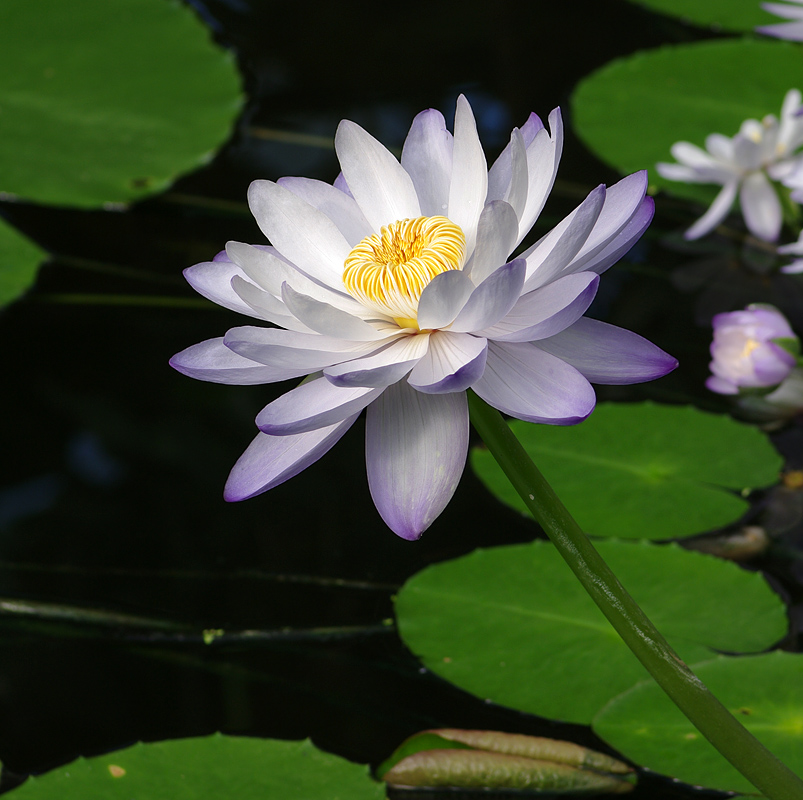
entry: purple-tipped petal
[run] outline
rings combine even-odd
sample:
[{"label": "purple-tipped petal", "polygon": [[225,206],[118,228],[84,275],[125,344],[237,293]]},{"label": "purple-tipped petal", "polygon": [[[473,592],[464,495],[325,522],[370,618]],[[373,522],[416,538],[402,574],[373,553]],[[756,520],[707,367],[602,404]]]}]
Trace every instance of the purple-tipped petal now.
[{"label": "purple-tipped petal", "polygon": [[424,289],[420,297],[417,316],[419,328],[423,330],[441,328],[452,322],[458,313],[462,309],[475,287],[468,275],[460,270],[450,270],[436,276]]},{"label": "purple-tipped petal", "polygon": [[453,136],[447,129],[443,115],[438,110],[428,109],[418,114],[415,118],[405,141],[402,153],[401,164],[410,176],[412,180],[419,199],[421,214],[427,216],[443,216],[448,208],[449,190],[452,168]]},{"label": "purple-tipped petal", "polygon": [[368,407],[366,422],[366,458],[369,486],[373,500],[383,520],[397,535],[408,540],[415,540],[431,525],[453,496],[465,464],[468,446],[468,411],[465,393],[437,394],[422,394],[402,381],[390,387]]},{"label": "purple-tipped petal", "polygon": [[262,316],[246,303],[242,299],[233,289],[231,283],[233,276],[239,276],[243,281],[247,279],[242,269],[227,258],[213,261],[200,263],[184,270],[183,275],[192,288],[204,297],[219,305],[234,311],[251,317],[262,318]]},{"label": "purple-tipped petal", "polygon": [[267,366],[237,354],[225,346],[223,337],[202,342],[185,349],[171,358],[169,362],[172,367],[183,374],[196,379],[223,384],[244,385],[251,385],[269,383],[285,380],[306,374],[306,371],[300,373],[295,368]]},{"label": "purple-tipped petal", "polygon": [[477,286],[505,263],[515,243],[518,230],[518,219],[512,207],[504,201],[496,200],[486,205],[479,218],[476,244],[473,256],[466,269]]},{"label": "purple-tipped petal", "polygon": [[484,400],[504,413],[526,421],[560,425],[569,425],[582,421],[591,413],[595,405],[595,395],[592,387],[583,375],[572,366],[542,350],[532,343],[509,343],[501,344],[490,342],[485,373],[471,388]]},{"label": "purple-tipped petal", "polygon": [[233,467],[224,490],[224,499],[230,502],[246,500],[273,488],[295,476],[318,460],[336,444],[356,420],[357,414],[333,425],[304,433],[286,436],[271,436],[260,432]]},{"label": "purple-tipped petal", "polygon": [[419,391],[427,393],[442,393],[464,391],[469,387],[481,376],[485,366],[487,351],[487,340],[467,334],[457,334],[446,331],[432,333],[429,348],[426,354],[413,369],[408,378],[408,383]]},{"label": "purple-tipped petal", "polygon": [[552,354],[572,365],[591,382],[601,384],[628,384],[644,382],[660,378],[676,368],[678,361],[644,338],[630,331],[589,318],[581,318],[571,327],[553,337],[539,341],[537,347]]},{"label": "purple-tipped petal", "polygon": [[480,330],[492,325],[505,316],[513,307],[520,296],[526,271],[526,262],[522,259],[516,259],[496,270],[476,288],[450,327],[453,332],[470,332]]},{"label": "purple-tipped petal", "polygon": [[324,376],[302,384],[278,398],[263,408],[256,418],[257,427],[264,433],[276,436],[295,434],[330,426],[358,413],[381,394],[382,388],[346,388],[336,387]]},{"label": "purple-tipped petal", "polygon": [[326,376],[335,386],[348,387],[383,387],[401,380],[418,362],[426,353],[429,343],[429,335],[404,336],[398,339],[389,346],[369,356],[326,367],[323,371]]}]

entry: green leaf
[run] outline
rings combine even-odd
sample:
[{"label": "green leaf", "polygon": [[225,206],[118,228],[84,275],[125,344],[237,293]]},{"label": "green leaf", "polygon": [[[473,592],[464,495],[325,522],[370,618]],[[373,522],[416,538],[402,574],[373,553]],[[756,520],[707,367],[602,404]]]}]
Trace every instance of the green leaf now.
[{"label": "green leaf", "polygon": [[[399,631],[407,646],[435,673],[479,697],[526,712],[577,723],[589,723],[605,702],[648,676],[548,542],[537,541],[529,545],[478,550],[468,556],[429,567],[408,580],[395,600]],[[643,609],[688,663],[709,659],[715,651],[750,652],[766,649],[786,633],[787,623],[783,604],[759,573],[749,573],[728,562],[684,550],[677,545],[660,546],[645,542],[600,541],[597,548]]]},{"label": "green leaf", "polygon": [[47,253],[38,247],[6,222],[0,219],[0,307],[6,305],[19,297],[34,282],[38,268],[47,257]]},{"label": "green leaf", "polygon": [[[591,535],[659,539],[687,536],[729,524],[739,518],[749,506],[738,494],[776,482],[783,462],[765,435],[753,426],[739,423],[727,416],[705,413],[692,407],[639,404],[599,404],[589,419],[576,426],[566,428],[513,421],[510,425],[518,439],[582,527]],[[527,509],[487,450],[473,450],[470,463],[490,491],[501,500],[525,514]]]},{"label": "green leaf", "polygon": [[208,737],[183,739],[146,744],[140,743],[126,749],[88,759],[80,759],[41,776],[31,777],[11,794],[15,800],[129,800],[134,797],[152,800],[197,800],[202,797],[217,800],[381,800],[385,795],[384,786],[370,779],[366,768],[317,749],[309,741],[297,742],[226,736],[216,734]]},{"label": "green leaf", "polygon": [[778,17],[762,10],[757,0],[630,0],[634,3],[658,12],[700,25],[724,30],[749,32],[758,26],[784,21]]},{"label": "green leaf", "polygon": [[228,135],[241,104],[239,80],[232,58],[212,44],[207,30],[189,8],[175,0],[84,0],[74,4],[57,0],[3,0],[0,13],[0,192],[40,203],[89,207],[128,202],[162,190],[179,175],[208,161]]},{"label": "green leaf", "polygon": [[[628,757],[651,770],[668,775],[687,783],[728,791],[754,793],[756,789],[716,751],[653,682],[639,684],[611,701],[595,718],[593,724],[595,732]],[[749,730],[793,771],[803,775],[803,655],[779,652],[749,657],[721,657],[692,667],[697,675]]]},{"label": "green leaf", "polygon": [[711,202],[719,187],[694,186],[661,178],[654,169],[657,162],[674,162],[669,149],[674,142],[684,140],[703,147],[706,136],[715,132],[730,136],[736,134],[742,122],[749,118],[761,119],[769,113],[778,116],[785,93],[796,86],[803,67],[803,49],[789,43],[772,40],[716,40],[644,51],[609,63],[583,80],[574,91],[571,101],[575,128],[587,146],[603,160],[623,173],[649,168],[651,184],[681,197]]}]

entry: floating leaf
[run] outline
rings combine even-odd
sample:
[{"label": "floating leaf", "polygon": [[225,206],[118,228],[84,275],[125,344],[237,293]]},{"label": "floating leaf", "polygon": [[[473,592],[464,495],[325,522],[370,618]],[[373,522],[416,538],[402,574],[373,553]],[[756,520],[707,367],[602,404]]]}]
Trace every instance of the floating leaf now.
[{"label": "floating leaf", "polygon": [[[755,788],[720,755],[652,681],[639,684],[610,702],[595,718],[593,724],[595,732],[628,757],[654,771],[669,775],[687,783],[728,791],[755,793]],[[737,658],[725,656],[693,666],[694,671],[719,699],[749,730],[793,771],[803,773],[803,655],[780,652]]]},{"label": "floating leaf", "polygon": [[151,800],[196,800],[201,797],[219,800],[381,800],[385,795],[384,786],[370,779],[366,768],[317,749],[308,741],[296,742],[216,735],[208,737],[184,739],[137,745],[98,757],[78,760],[40,776],[31,777],[8,796],[16,800],[129,800],[136,797]]},{"label": "floating leaf", "polygon": [[[532,714],[587,724],[607,701],[646,677],[646,672],[612,628],[549,542],[537,541],[529,545],[478,550],[464,557],[429,567],[411,578],[397,595],[396,608],[399,631],[407,646],[435,673],[479,697]],[[783,604],[759,574],[746,572],[734,564],[684,550],[676,545],[660,546],[645,542],[600,541],[598,549],[643,609],[688,663],[710,659],[712,651],[753,652],[768,648],[786,633],[787,623]]]},{"label": "floating leaf", "polygon": [[[729,524],[739,518],[749,506],[737,493],[776,483],[783,462],[765,435],[753,426],[739,423],[727,416],[707,413],[690,407],[637,404],[600,404],[589,419],[574,427],[557,427],[513,421],[510,427],[581,526],[591,535],[659,539],[687,536]],[[492,457],[486,450],[474,450],[470,463],[494,496],[524,513],[528,511]]]},{"label": "floating leaf", "polygon": [[239,81],[232,58],[212,44],[207,30],[190,9],[175,0],[83,0],[77,4],[55,0],[3,0],[0,11],[0,192],[42,203],[91,207],[134,200],[164,189],[180,174],[207,162],[229,133],[241,103]]},{"label": "floating leaf", "polygon": [[649,168],[651,183],[681,197],[711,201],[718,187],[694,186],[661,178],[654,169],[657,162],[673,162],[669,147],[676,141],[685,140],[703,147],[706,136],[716,132],[732,137],[746,118],[762,118],[768,114],[778,115],[786,92],[800,83],[799,77],[803,72],[803,49],[789,43],[772,40],[716,40],[644,51],[609,63],[583,80],[574,91],[572,98],[573,119],[578,134],[599,157],[623,173]]},{"label": "floating leaf", "polygon": [[658,12],[700,25],[720,29],[749,32],[760,25],[764,25],[780,21],[777,17],[762,10],[757,0],[694,0],[632,0],[630,1]]},{"label": "floating leaf", "polygon": [[0,219],[0,306],[5,305],[16,299],[33,283],[39,266],[47,258],[47,254],[6,222]]}]

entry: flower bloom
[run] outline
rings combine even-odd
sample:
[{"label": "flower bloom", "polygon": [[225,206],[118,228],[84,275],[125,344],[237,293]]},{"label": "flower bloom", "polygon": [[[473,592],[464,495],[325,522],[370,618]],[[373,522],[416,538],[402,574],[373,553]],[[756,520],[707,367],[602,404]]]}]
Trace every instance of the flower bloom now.
[{"label": "flower bloom", "polygon": [[305,178],[254,181],[249,190],[249,206],[271,247],[229,242],[224,255],[184,271],[196,291],[224,306],[279,327],[233,327],[224,337],[203,342],[176,355],[170,363],[181,372],[199,379],[232,384],[268,383],[306,376],[306,380],[266,406],[255,419],[260,432],[234,467],[223,494],[228,501],[250,498],[291,478],[330,450],[366,407],[366,458],[369,487],[378,512],[393,531],[407,539],[417,539],[449,502],[464,468],[468,444],[467,388],[506,414],[528,421],[565,425],[582,421],[595,407],[595,394],[589,382],[624,384],[659,378],[677,365],[673,358],[634,333],[583,316],[596,292],[600,274],[619,259],[643,233],[653,216],[653,203],[646,195],[646,173],[631,175],[609,189],[599,185],[569,216],[518,257],[508,260],[540,214],[553,184],[563,142],[559,109],[549,115],[550,132],[534,114],[512,134],[508,145],[488,171],[469,103],[460,96],[452,136],[439,112],[427,109],[414,119],[399,161],[363,129],[348,120],[340,124],[334,141],[342,172],[333,185]]},{"label": "flower bloom", "polygon": [[761,121],[750,119],[745,121],[736,135],[730,138],[716,133],[705,138],[706,151],[688,142],[675,142],[670,151],[679,164],[659,163],[655,166],[660,175],[668,179],[690,183],[718,184],[723,187],[705,214],[685,232],[686,239],[697,239],[711,231],[725,218],[738,195],[743,216],[748,229],[754,236],[766,241],[776,241],[781,231],[782,213],[780,201],[771,181],[785,182],[803,163],[803,155],[794,153],[803,143],[803,110],[800,91],[794,89],[787,92],[783,102],[780,120],[770,114]]},{"label": "flower bloom", "polygon": [[797,3],[798,6],[785,3],[774,2],[762,3],[761,7],[765,10],[786,19],[794,21],[758,27],[755,31],[769,36],[796,41],[803,41],[803,6],[803,0],[789,0],[790,3]]},{"label": "flower bloom", "polygon": [[787,255],[799,256],[802,258],[797,258],[790,263],[782,267],[780,271],[789,274],[797,274],[803,272],[803,233],[802,231],[797,241],[786,245],[779,246],[777,249],[778,254]]},{"label": "flower bloom", "polygon": [[710,364],[712,375],[706,382],[707,389],[722,394],[736,395],[743,389],[769,388],[778,386],[790,375],[796,364],[795,356],[774,340],[783,339],[797,341],[796,337],[785,317],[775,307],[753,303],[744,310],[719,314],[713,317],[714,335],[710,350],[713,359]]}]

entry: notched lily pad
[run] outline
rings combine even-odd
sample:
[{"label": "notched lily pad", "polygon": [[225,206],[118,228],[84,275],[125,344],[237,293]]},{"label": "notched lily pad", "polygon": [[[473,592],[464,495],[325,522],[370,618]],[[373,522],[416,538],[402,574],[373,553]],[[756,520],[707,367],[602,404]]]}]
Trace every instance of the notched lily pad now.
[{"label": "notched lily pad", "polygon": [[[741,495],[777,481],[783,462],[765,435],[753,426],[685,406],[664,406],[651,403],[631,404],[600,404],[588,420],[576,426],[564,428],[513,421],[511,427],[531,457],[587,534],[625,538],[663,539],[684,537],[731,524],[747,510],[748,505]],[[488,451],[474,449],[470,462],[484,484],[497,498],[527,515],[527,509]]]},{"label": "notched lily pad", "polygon": [[384,786],[371,779],[365,766],[355,764],[317,749],[308,741],[285,741],[215,735],[209,737],[182,739],[137,745],[98,757],[78,760],[40,776],[31,777],[8,795],[15,800],[128,800],[135,797],[151,800],[196,800],[201,797],[219,800],[381,800],[385,795]]},{"label": "notched lily pad", "polygon": [[676,17],[684,21],[718,30],[750,32],[759,25],[771,24],[782,20],[760,8],[760,3],[755,0],[630,0],[635,4],[640,5],[669,16]]}]

